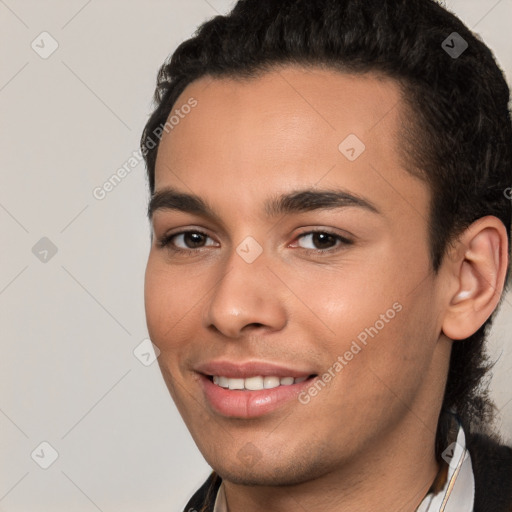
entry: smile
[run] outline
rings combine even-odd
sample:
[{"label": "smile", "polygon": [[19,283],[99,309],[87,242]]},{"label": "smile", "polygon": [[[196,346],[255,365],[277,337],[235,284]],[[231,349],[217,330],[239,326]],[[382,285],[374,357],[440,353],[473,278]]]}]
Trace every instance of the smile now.
[{"label": "smile", "polygon": [[309,377],[303,377],[299,378],[289,377],[267,376],[253,376],[245,378],[230,378],[223,376],[212,376],[211,379],[213,383],[223,388],[233,390],[246,390],[253,391],[276,388],[280,386],[287,386],[303,382]]},{"label": "smile", "polygon": [[282,408],[286,405],[300,405],[298,398],[301,392],[309,386],[319,377],[315,375],[296,377],[258,376],[228,378],[223,376],[214,376],[201,374],[199,380],[205,401],[212,413],[229,418],[235,418],[248,419],[260,417]]}]

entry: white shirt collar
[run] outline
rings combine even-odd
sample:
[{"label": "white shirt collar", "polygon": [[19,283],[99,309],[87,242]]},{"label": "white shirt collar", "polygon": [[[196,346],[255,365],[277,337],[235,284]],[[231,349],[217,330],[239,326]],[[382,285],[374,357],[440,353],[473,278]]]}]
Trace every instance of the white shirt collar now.
[{"label": "white shirt collar", "polygon": [[227,507],[226,500],[224,492],[224,488],[223,481],[220,485],[217,495],[214,507],[213,512],[227,512]]},{"label": "white shirt collar", "polygon": [[[443,489],[436,494],[430,493],[426,496],[415,512],[472,512],[474,504],[474,496],[475,486],[471,458],[469,452],[466,447],[465,435],[461,426],[459,426],[457,438],[442,454],[443,458],[449,463],[448,475]],[[217,495],[214,507],[213,512],[227,512],[227,505],[225,496],[223,483],[221,483]]]},{"label": "white shirt collar", "polygon": [[464,432],[461,425],[459,427],[456,441],[450,444],[447,449],[443,452],[442,456],[445,461],[449,463],[447,479],[443,489],[437,494],[428,494],[418,508],[416,512],[472,512],[474,505],[475,484],[471,458],[466,446],[466,441]]}]

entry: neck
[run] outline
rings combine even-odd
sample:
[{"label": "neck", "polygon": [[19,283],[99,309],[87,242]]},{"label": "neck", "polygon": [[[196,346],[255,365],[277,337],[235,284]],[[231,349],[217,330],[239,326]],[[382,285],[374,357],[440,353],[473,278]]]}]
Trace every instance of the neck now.
[{"label": "neck", "polygon": [[429,429],[413,414],[409,414],[402,423],[389,434],[386,439],[379,438],[353,460],[343,462],[338,468],[318,478],[291,486],[247,486],[234,484],[225,480],[224,487],[229,512],[258,512],[263,509],[269,512],[294,512],[303,508],[309,512],[318,512],[328,510],[335,512],[388,512],[392,510],[398,512],[414,512],[426,495],[439,470],[435,455],[435,426]]}]

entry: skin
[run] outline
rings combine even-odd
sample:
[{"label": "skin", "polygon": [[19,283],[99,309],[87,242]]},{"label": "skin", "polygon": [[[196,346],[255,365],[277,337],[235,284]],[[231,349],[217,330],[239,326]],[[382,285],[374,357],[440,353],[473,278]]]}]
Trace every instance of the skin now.
[{"label": "skin", "polygon": [[[431,271],[427,226],[430,193],[427,184],[407,173],[400,160],[398,130],[404,110],[396,82],[373,75],[353,76],[329,70],[286,66],[249,81],[203,78],[189,85],[173,108],[177,109],[193,96],[199,105],[160,141],[156,166],[156,192],[170,187],[202,197],[217,212],[218,220],[162,208],[152,214],[153,238],[146,271],[145,299],[148,328],[152,341],[161,351],[158,361],[171,396],[206,461],[223,479],[229,511],[345,511],[413,511],[421,503],[438,470],[433,447],[452,343],[475,332],[496,307],[502,290],[507,261],[505,228],[495,216],[482,218],[464,232],[436,275]],[[269,414],[253,419],[228,418],[213,411],[203,395],[194,366],[215,359],[269,361],[322,374],[348,349],[361,331],[372,325],[397,301],[403,308],[306,406],[293,400]],[[319,210],[268,218],[262,205],[269,196],[301,189],[321,190],[340,187],[375,204],[380,214],[356,207]],[[173,238],[175,245],[190,252],[185,255],[157,245],[164,235],[191,229],[208,234],[197,246],[183,235]],[[367,149],[352,163],[337,148],[350,133],[363,141]],[[263,253],[250,265],[235,250],[248,235],[261,245]],[[349,246],[333,240],[322,245],[309,234],[312,229],[323,229],[353,240]],[[252,442],[258,461],[250,465],[237,454]]]}]

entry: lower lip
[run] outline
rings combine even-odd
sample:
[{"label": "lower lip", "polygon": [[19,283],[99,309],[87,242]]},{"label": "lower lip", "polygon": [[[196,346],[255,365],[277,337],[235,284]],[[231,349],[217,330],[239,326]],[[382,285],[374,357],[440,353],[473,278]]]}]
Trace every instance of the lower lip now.
[{"label": "lower lip", "polygon": [[244,390],[232,390],[226,389],[215,384],[205,375],[201,374],[200,377],[201,386],[208,402],[216,412],[228,417],[245,418],[253,418],[261,416],[271,412],[277,409],[298,396],[302,390],[310,386],[316,377],[309,378],[302,382],[289,385],[282,385],[275,388],[254,391]]}]

